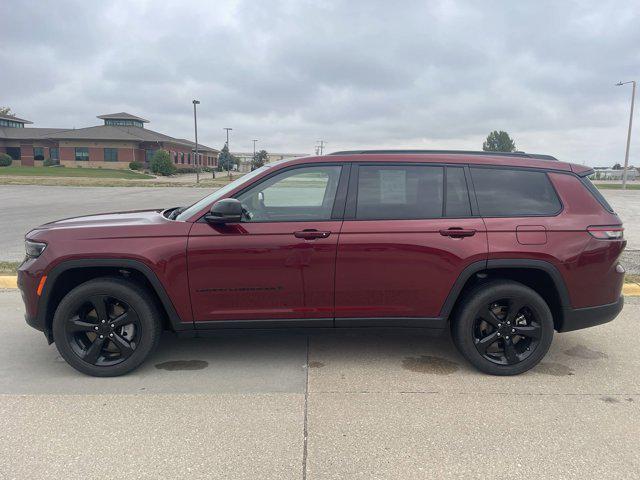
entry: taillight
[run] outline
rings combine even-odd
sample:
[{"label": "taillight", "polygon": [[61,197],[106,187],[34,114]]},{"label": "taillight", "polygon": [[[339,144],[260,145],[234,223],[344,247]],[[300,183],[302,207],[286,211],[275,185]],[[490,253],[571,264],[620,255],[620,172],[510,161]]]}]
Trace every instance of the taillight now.
[{"label": "taillight", "polygon": [[591,226],[587,228],[587,231],[594,237],[598,239],[609,240],[615,240],[622,239],[624,230],[622,226],[618,225],[612,226]]}]

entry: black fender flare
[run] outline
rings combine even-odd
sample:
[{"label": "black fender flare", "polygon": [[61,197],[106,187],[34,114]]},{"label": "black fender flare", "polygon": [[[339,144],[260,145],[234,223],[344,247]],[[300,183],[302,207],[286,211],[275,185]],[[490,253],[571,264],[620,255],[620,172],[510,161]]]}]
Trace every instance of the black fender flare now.
[{"label": "black fender flare", "polygon": [[58,264],[47,273],[47,279],[38,303],[37,318],[36,323],[42,326],[46,336],[50,340],[51,335],[49,331],[49,318],[47,318],[50,297],[59,276],[65,272],[74,269],[80,269],[96,267],[110,267],[137,271],[147,279],[162,303],[172,328],[176,331],[193,330],[193,323],[186,323],[182,321],[175,308],[162,283],[152,269],[142,261],[123,258],[88,258],[67,260]]},{"label": "black fender flare", "polygon": [[570,298],[566,284],[561,274],[553,264],[547,261],[528,259],[515,258],[511,259],[492,259],[473,262],[464,269],[460,274],[451,289],[444,303],[440,313],[441,317],[445,318],[449,317],[455,305],[464,286],[471,277],[480,272],[486,271],[490,272],[493,269],[506,269],[504,268],[539,270],[548,274],[552,280],[558,294],[563,312],[571,308]]}]

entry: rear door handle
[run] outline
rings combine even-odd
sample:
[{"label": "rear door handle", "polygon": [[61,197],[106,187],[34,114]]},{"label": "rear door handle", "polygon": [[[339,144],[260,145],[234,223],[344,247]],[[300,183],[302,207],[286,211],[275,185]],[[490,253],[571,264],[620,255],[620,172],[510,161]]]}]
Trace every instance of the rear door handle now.
[{"label": "rear door handle", "polygon": [[311,240],[315,239],[326,238],[330,236],[331,232],[329,231],[320,231],[313,229],[304,229],[306,230],[298,231],[294,232],[294,236],[298,238]]},{"label": "rear door handle", "polygon": [[457,227],[452,227],[448,229],[444,229],[440,230],[440,234],[444,236],[450,236],[448,237],[458,238],[474,236],[477,230],[473,229],[465,229]]}]

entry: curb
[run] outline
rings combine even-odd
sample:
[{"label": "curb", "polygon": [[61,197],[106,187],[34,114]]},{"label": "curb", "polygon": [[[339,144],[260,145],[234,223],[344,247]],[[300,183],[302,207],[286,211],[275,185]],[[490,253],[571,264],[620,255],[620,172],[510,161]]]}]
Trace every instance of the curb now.
[{"label": "curb", "polygon": [[[17,289],[17,276],[0,276],[0,288],[9,289]],[[632,283],[627,283],[623,285],[623,290],[622,292],[624,296],[640,296],[640,284]]]}]

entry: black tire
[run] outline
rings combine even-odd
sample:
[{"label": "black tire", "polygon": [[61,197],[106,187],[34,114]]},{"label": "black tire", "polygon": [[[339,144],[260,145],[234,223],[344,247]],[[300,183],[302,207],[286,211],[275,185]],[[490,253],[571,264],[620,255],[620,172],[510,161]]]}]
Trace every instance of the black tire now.
[{"label": "black tire", "polygon": [[161,317],[150,294],[142,287],[130,281],[114,277],[105,277],[91,280],[78,286],[69,292],[59,303],[54,316],[52,328],[54,341],[60,354],[72,367],[81,372],[92,376],[107,377],[123,375],[138,367],[151,353],[157,346],[161,332]]},{"label": "black tire", "polygon": [[534,367],[546,354],[552,342],[554,331],[553,316],[547,304],[539,294],[530,288],[518,282],[506,280],[495,280],[476,286],[465,295],[457,309],[451,325],[453,340],[461,354],[472,364],[481,371],[493,375],[517,375]]}]

